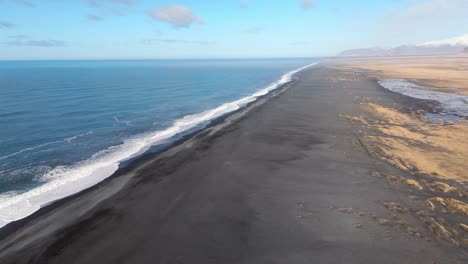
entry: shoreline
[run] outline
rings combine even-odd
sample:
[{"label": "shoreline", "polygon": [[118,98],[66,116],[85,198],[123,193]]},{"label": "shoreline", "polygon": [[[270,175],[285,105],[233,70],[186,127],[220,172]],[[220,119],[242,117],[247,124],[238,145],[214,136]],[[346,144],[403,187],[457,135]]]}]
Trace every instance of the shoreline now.
[{"label": "shoreline", "polygon": [[[29,203],[30,198],[38,198],[44,193],[50,193],[55,199],[42,204],[34,204],[40,208],[25,216],[9,222],[5,226],[23,219],[51,204],[75,195],[93,186],[118,173],[118,171],[146,155],[152,153],[158,153],[163,152],[175,145],[177,145],[179,141],[183,142],[187,137],[191,138],[191,135],[203,130],[208,126],[227,115],[242,109],[278,90],[292,82],[295,74],[307,68],[317,65],[321,61],[317,61],[286,73],[282,75],[275,81],[263,88],[249,95],[233,101],[224,103],[213,108],[197,113],[185,116],[174,121],[172,125],[162,130],[154,131],[139,136],[135,136],[134,139],[141,138],[146,141],[151,140],[133,154],[118,161],[116,160],[112,161],[104,167],[92,168],[94,163],[86,164],[81,166],[91,166],[90,171],[87,175],[64,184],[61,188],[68,186],[71,183],[78,184],[91,178],[92,184],[86,183],[84,188],[68,191],[69,194],[54,193],[58,187],[50,187],[53,189],[48,189],[47,185],[53,185],[54,180],[52,180],[25,192],[9,198],[14,201],[5,201],[6,203],[10,202],[13,204],[4,206],[1,210],[7,211],[5,216],[8,216],[8,210],[14,210],[14,205],[23,202]],[[21,198],[21,196],[26,196],[38,189],[42,189],[46,188],[43,192],[37,195],[32,193],[32,197]],[[0,239],[2,235],[3,225],[0,228]],[[122,144],[117,146],[122,146],[126,145],[127,139]],[[108,169],[113,171],[110,175]],[[69,179],[65,177],[65,182]],[[117,168],[113,169],[114,165]]]},{"label": "shoreline", "polygon": [[[334,69],[327,63],[301,71],[293,82],[244,108],[228,115],[163,152],[159,154],[150,154],[137,160],[119,174],[54,207],[0,239],[0,260],[5,263],[143,263],[148,261],[166,263],[267,263],[278,262],[307,263],[311,261],[335,263],[346,258],[349,263],[377,262],[392,263],[462,262],[467,256],[462,249],[448,245],[445,241],[434,237],[424,224],[406,208],[418,208],[424,205],[424,200],[410,198],[425,196],[407,185],[389,185],[386,179],[373,176],[390,174],[409,178],[413,176],[371,156],[354,142],[361,126],[342,119],[339,114],[359,115],[361,106],[352,97],[373,97],[388,105],[403,104],[373,80],[364,76],[355,76],[349,81],[335,82],[329,79],[335,75],[348,78],[344,72]],[[387,204],[391,202],[398,205],[399,210],[388,209]]]},{"label": "shoreline", "polygon": [[[70,202],[98,189],[104,186],[115,178],[124,176],[141,166],[147,162],[153,162],[161,158],[160,156],[173,149],[182,147],[182,145],[195,138],[203,135],[215,127],[221,125],[228,120],[234,115],[242,115],[234,119],[243,117],[241,116],[256,107],[260,106],[268,100],[280,94],[290,87],[294,84],[294,78],[292,80],[267,93],[267,94],[257,97],[257,99],[236,110],[210,120],[204,127],[190,131],[186,134],[181,135],[181,137],[169,143],[157,150],[151,150],[154,148],[159,148],[159,145],[151,146],[148,150],[141,154],[121,162],[117,170],[103,180],[93,185],[78,192],[51,202],[45,205],[38,210],[27,216],[18,220],[11,222],[0,228],[0,243],[10,235],[27,224],[61,206],[63,206]],[[305,68],[314,67],[318,62],[312,65],[305,66]]]}]

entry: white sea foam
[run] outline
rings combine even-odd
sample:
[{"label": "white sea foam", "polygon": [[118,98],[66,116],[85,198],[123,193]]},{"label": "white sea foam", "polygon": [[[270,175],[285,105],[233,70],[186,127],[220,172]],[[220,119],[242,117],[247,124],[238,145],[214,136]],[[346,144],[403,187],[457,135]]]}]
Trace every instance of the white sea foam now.
[{"label": "white sea foam", "polygon": [[120,124],[124,124],[128,126],[131,126],[132,125],[131,121],[121,120],[117,117],[119,116],[113,116],[113,121],[114,119],[115,123]]},{"label": "white sea foam", "polygon": [[35,146],[29,147],[22,149],[10,154],[3,156],[0,157],[0,160],[6,159],[20,154],[26,152],[27,152],[48,146],[53,144],[62,142],[63,141],[69,142],[69,143],[74,140],[84,136],[89,135],[93,133],[93,131],[92,131],[85,133],[66,138],[62,140],[49,142],[41,144]]},{"label": "white sea foam", "polygon": [[291,81],[293,75],[302,70],[317,64],[318,62],[290,72],[284,75],[277,81],[271,84],[265,88],[251,95],[232,102],[226,103],[212,109],[199,113],[186,116],[176,121],[167,129],[146,134],[126,140],[120,145],[111,147],[105,150],[98,152],[89,159],[78,163],[72,166],[58,166],[42,176],[40,180],[46,182],[43,184],[26,192],[20,193],[11,192],[0,195],[0,227],[12,222],[23,218],[33,213],[42,207],[56,200],[66,197],[97,184],[114,173],[118,168],[121,162],[144,153],[151,147],[165,142],[178,134],[188,130],[194,129],[207,124],[212,120],[237,110]]},{"label": "white sea foam", "polygon": [[89,132],[77,135],[67,138],[64,139],[64,141],[70,142],[79,138],[95,133],[93,131],[89,131]]},{"label": "white sea foam", "polygon": [[420,86],[407,81],[402,79],[390,79],[378,81],[380,85],[389,90],[395,92],[414,98],[426,100],[433,100],[439,102],[445,109],[454,114],[461,116],[468,116],[468,96],[451,93],[439,92],[435,91],[425,90]]},{"label": "white sea foam", "polygon": [[41,144],[34,146],[25,148],[10,154],[0,157],[0,160],[6,159],[20,154],[26,152],[38,149],[46,146],[60,142],[62,141],[52,141],[54,142],[50,142],[42,144]]}]

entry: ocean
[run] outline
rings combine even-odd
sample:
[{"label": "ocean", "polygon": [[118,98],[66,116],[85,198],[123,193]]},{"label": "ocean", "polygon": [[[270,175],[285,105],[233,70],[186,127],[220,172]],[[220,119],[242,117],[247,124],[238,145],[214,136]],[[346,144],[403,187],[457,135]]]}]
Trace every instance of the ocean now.
[{"label": "ocean", "polygon": [[181,60],[87,61],[0,61],[0,227],[31,214],[47,204],[93,186],[114,173],[124,161],[141,155],[150,149],[164,146],[186,134],[205,127],[211,120],[236,110],[290,81],[292,75],[298,70],[314,63],[317,59],[248,59],[242,60]]}]

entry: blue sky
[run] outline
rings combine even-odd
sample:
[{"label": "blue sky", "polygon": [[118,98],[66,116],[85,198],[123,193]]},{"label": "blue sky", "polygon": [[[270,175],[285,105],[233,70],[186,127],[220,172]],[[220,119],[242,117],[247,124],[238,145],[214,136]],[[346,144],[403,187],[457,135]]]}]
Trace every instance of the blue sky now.
[{"label": "blue sky", "polygon": [[260,57],[301,57],[334,55],[344,49],[374,46],[391,46],[416,43],[457,36],[468,33],[468,0],[373,0],[353,1],[335,0],[142,0],[0,0],[0,59],[60,59],[137,58],[237,58]]}]

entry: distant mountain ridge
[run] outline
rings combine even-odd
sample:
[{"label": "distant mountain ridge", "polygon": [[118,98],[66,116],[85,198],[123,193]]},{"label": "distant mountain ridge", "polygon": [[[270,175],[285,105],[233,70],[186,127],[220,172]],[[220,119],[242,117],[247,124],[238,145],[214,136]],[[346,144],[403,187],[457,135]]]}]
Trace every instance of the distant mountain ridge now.
[{"label": "distant mountain ridge", "polygon": [[419,44],[411,45],[404,45],[392,48],[383,48],[377,47],[346,50],[337,55],[343,57],[366,56],[396,56],[419,55],[427,55],[450,54],[464,52],[466,52],[468,48],[468,34],[456,37],[442,40],[427,42]]},{"label": "distant mountain ridge", "polygon": [[441,46],[446,45],[460,47],[468,47],[468,34],[466,34],[464,35],[452,38],[437,41],[427,42],[419,45],[422,46]]}]

